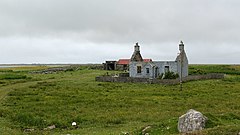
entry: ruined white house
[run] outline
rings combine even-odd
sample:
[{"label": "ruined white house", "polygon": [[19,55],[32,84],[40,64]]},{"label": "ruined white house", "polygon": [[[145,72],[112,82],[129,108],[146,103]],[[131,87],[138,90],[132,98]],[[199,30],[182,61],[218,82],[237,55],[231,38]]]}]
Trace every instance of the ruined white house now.
[{"label": "ruined white house", "polygon": [[136,45],[134,47],[134,52],[131,58],[129,65],[129,75],[130,77],[147,78],[156,78],[160,76],[161,75],[163,75],[168,72],[172,72],[177,73],[180,77],[184,77],[188,76],[188,60],[184,49],[184,45],[182,41],[181,41],[179,45],[179,51],[180,51],[175,61],[154,61],[144,62],[142,57],[140,53],[140,47],[137,42]]}]

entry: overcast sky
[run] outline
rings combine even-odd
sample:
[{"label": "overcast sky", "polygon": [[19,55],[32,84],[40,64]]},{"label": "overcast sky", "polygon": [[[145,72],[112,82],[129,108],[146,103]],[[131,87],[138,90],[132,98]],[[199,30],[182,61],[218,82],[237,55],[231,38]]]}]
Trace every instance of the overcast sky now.
[{"label": "overcast sky", "polygon": [[178,52],[178,43],[183,40],[188,58],[190,63],[207,63],[218,64],[223,63],[240,64],[240,0],[0,0],[0,63],[97,63],[101,63],[107,60],[116,60],[120,58],[130,58],[133,52],[133,47],[136,42],[139,42],[141,49],[141,53],[144,58],[151,58],[154,60],[175,60]]}]

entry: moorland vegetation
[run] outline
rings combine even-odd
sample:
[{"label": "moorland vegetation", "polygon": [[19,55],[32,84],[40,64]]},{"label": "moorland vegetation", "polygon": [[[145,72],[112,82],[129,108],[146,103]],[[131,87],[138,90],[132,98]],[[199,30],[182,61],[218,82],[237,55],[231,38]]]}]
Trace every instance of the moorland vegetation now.
[{"label": "moorland vegetation", "polygon": [[[183,90],[179,91],[179,85],[141,84],[143,83],[118,83],[96,82],[95,77],[101,75],[106,74],[106,71],[96,69],[90,66],[82,66],[75,68],[49,74],[34,73],[33,71],[45,70],[49,68],[48,66],[43,66],[7,68],[0,69],[0,135],[45,134],[95,134],[99,135],[114,134],[122,134],[126,133],[140,135],[145,127],[150,127],[145,131],[153,135],[178,134],[177,125],[179,115],[180,116],[190,109],[194,109],[201,112],[210,119],[201,134],[238,134],[240,131],[240,65],[190,65],[189,70],[190,74],[224,73],[226,75],[224,79],[194,81],[188,82],[183,84]],[[54,124],[57,128],[50,130],[43,130]],[[120,71],[107,71],[111,74],[115,74]],[[76,122],[78,126],[71,126],[72,122]]]}]

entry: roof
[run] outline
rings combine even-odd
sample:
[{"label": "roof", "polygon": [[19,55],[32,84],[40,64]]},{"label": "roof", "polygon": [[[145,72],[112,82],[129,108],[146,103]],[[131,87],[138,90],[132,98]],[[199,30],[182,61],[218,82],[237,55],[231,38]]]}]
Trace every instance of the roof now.
[{"label": "roof", "polygon": [[118,60],[117,64],[122,65],[128,65],[130,61],[130,59],[119,59],[119,62]]},{"label": "roof", "polygon": [[[119,59],[119,62],[118,60],[117,64],[122,65],[128,65],[130,63],[130,59]],[[152,61],[152,59],[143,59],[144,62],[148,62]]]},{"label": "roof", "polygon": [[144,59],[143,58],[144,62],[149,62],[153,60],[151,59]]}]

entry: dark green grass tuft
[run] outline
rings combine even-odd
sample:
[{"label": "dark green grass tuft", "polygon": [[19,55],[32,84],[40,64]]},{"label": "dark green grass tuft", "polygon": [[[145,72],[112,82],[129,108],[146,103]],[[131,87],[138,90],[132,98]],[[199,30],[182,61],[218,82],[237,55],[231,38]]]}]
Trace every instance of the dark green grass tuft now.
[{"label": "dark green grass tuft", "polygon": [[0,74],[0,80],[4,80],[5,79],[9,80],[14,79],[25,79],[28,77],[25,75],[20,74],[16,74],[10,73],[12,74],[8,73],[5,73],[7,74]]}]

